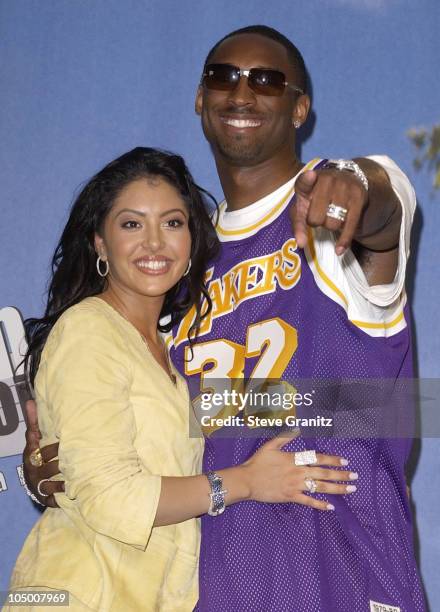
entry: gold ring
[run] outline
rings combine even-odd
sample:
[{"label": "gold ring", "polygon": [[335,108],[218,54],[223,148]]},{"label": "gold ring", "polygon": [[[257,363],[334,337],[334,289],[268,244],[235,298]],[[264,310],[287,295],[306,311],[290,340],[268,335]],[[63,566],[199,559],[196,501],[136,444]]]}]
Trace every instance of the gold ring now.
[{"label": "gold ring", "polygon": [[30,457],[29,457],[31,465],[35,467],[41,467],[44,463],[41,452],[41,449],[38,447],[30,453]]}]

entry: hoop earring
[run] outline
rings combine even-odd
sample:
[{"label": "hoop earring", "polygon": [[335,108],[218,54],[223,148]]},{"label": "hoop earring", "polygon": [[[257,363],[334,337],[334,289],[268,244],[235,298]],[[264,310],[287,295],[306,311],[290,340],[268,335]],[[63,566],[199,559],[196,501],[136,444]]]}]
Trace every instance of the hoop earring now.
[{"label": "hoop earring", "polygon": [[[99,276],[104,277],[106,277],[108,275],[109,271],[109,265],[108,260],[102,260],[99,254],[96,263],[96,268],[99,275]],[[105,263],[105,270],[106,271],[102,272],[100,266],[101,261]]]},{"label": "hoop earring", "polygon": [[191,264],[191,259],[189,259],[187,268],[183,276],[187,276],[191,268],[192,262]]}]

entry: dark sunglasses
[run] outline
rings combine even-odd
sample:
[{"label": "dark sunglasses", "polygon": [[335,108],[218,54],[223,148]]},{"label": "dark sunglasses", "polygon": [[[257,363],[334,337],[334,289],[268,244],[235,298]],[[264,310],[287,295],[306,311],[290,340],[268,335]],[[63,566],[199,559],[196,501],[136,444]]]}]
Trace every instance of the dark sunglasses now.
[{"label": "dark sunglasses", "polygon": [[230,91],[234,90],[242,76],[247,77],[249,87],[257,94],[268,96],[281,96],[287,87],[303,95],[303,90],[298,87],[287,82],[284,72],[272,69],[261,68],[241,69],[236,66],[228,64],[208,64],[202,76],[202,82],[208,89],[226,91]]}]

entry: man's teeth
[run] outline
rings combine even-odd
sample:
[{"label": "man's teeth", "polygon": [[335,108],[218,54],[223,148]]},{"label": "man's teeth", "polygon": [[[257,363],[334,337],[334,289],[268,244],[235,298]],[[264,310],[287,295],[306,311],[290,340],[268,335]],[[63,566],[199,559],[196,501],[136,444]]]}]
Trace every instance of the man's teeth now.
[{"label": "man's teeth", "polygon": [[253,127],[257,127],[261,125],[261,122],[256,120],[242,119],[225,119],[225,123],[234,127],[240,128]]},{"label": "man's teeth", "polygon": [[163,269],[167,266],[167,262],[162,260],[161,261],[157,260],[153,260],[149,261],[139,261],[135,264],[139,267],[154,270],[159,270]]}]

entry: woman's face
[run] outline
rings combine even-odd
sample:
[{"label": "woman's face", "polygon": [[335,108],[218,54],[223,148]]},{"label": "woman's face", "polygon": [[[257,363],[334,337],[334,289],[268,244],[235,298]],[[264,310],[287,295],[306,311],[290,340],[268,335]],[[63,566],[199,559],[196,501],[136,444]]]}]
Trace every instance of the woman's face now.
[{"label": "woman's face", "polygon": [[153,297],[165,296],[166,292],[176,284],[185,272],[190,257],[191,237],[188,224],[189,214],[185,203],[175,188],[159,177],[150,179],[142,178],[129,183],[119,194],[105,220],[102,235],[95,235],[95,247],[101,258],[109,262],[108,280],[110,288],[126,294]]}]

